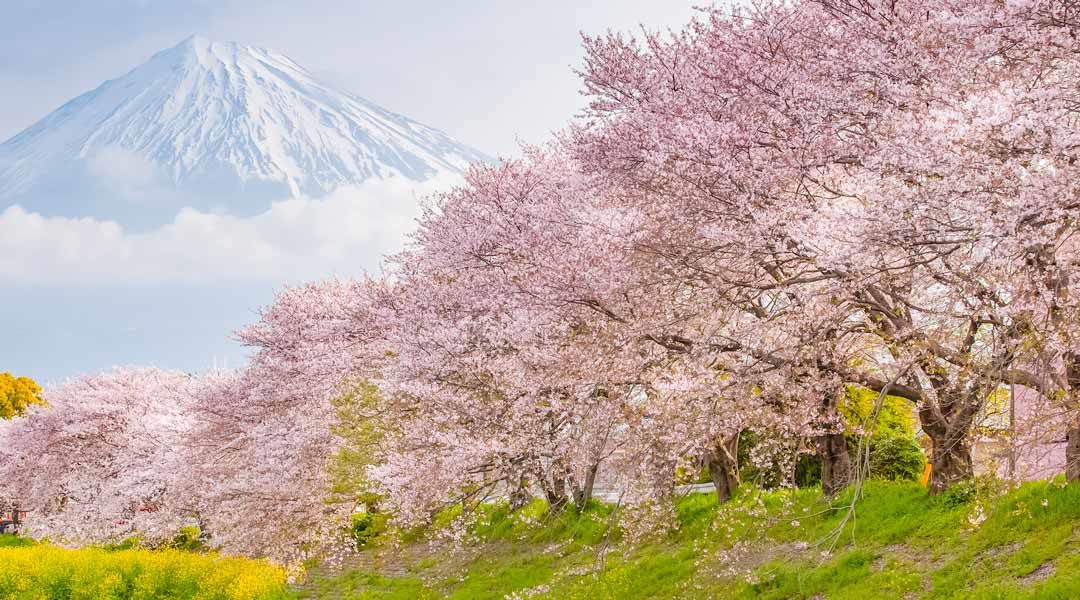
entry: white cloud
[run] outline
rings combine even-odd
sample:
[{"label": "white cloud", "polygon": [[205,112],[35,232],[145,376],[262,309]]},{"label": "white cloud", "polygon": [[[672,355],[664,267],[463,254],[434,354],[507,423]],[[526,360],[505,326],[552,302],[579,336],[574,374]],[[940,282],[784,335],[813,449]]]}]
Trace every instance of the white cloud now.
[{"label": "white cloud", "polygon": [[325,197],[292,199],[275,202],[267,212],[248,218],[203,212],[184,207],[170,223],[145,232],[129,232],[116,222],[89,218],[45,217],[13,205],[0,213],[0,274],[8,283],[201,282],[252,280],[297,280],[378,270],[382,254],[400,249],[406,233],[414,227],[421,199],[458,181],[456,177],[447,176],[419,184],[399,179],[375,181],[339,189]]}]

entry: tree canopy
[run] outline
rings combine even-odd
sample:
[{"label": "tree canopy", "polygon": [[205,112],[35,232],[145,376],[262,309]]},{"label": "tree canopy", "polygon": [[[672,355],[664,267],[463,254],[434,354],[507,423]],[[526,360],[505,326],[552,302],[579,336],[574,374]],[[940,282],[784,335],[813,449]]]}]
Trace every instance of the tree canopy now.
[{"label": "tree canopy", "polygon": [[0,418],[9,419],[23,415],[29,407],[36,405],[46,405],[42,388],[33,379],[24,376],[17,377],[8,372],[0,373]]}]

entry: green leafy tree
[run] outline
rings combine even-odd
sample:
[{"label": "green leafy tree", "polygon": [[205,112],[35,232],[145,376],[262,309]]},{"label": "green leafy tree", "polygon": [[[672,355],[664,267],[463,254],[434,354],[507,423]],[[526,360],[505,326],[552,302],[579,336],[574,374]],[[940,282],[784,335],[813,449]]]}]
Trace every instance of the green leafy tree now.
[{"label": "green leafy tree", "polygon": [[353,501],[359,510],[353,515],[350,533],[359,547],[363,546],[385,528],[386,516],[379,512],[379,496],[373,491],[367,476],[367,469],[380,461],[382,442],[390,429],[380,410],[381,400],[377,387],[367,382],[361,382],[354,391],[332,400],[338,416],[333,430],[341,441],[330,465],[333,482],[332,493],[334,501]]},{"label": "green leafy tree", "polygon": [[371,486],[366,477],[367,469],[378,462],[381,444],[387,432],[386,425],[380,413],[381,399],[377,387],[365,381],[358,384],[352,392],[341,396],[332,401],[337,413],[337,420],[332,429],[340,440],[340,445],[333,458],[331,466],[334,484],[333,489],[334,494],[354,495],[359,502],[373,502],[377,499],[370,493]]},{"label": "green leafy tree", "polygon": [[885,397],[875,417],[874,410],[880,394],[871,390],[850,385],[838,405],[852,449],[856,448],[861,435],[868,432],[869,448],[870,476],[879,479],[897,480],[918,478],[926,465],[926,457],[916,439],[916,421],[913,408],[908,400],[892,396]]}]

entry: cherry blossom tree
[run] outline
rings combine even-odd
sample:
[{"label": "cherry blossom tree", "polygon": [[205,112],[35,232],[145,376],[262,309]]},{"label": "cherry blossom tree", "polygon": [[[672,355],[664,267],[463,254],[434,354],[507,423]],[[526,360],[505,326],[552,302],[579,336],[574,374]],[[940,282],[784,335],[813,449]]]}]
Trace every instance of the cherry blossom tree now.
[{"label": "cherry blossom tree", "polygon": [[[467,425],[497,417],[499,425],[524,426],[532,435],[515,429],[511,440],[530,442],[511,456],[546,448],[553,423],[594,424],[575,427],[563,450],[571,450],[583,440],[602,439],[583,454],[565,456],[548,464],[555,470],[577,463],[570,471],[586,478],[596,470],[596,457],[608,454],[604,447],[615,445],[628,468],[608,474],[636,477],[643,497],[670,494],[678,464],[707,458],[722,497],[728,497],[736,480],[733,442],[751,422],[764,428],[769,413],[775,425],[805,421],[805,411],[787,411],[783,420],[764,394],[749,394],[748,376],[735,377],[738,369],[718,363],[715,343],[695,344],[688,331],[726,328],[731,311],[726,305],[711,304],[695,292],[693,279],[661,278],[665,266],[641,247],[656,242],[641,208],[623,204],[581,171],[559,146],[526,149],[526,158],[496,167],[474,167],[466,185],[444,196],[422,221],[414,250],[397,258],[403,324],[394,331],[412,336],[398,345],[391,379],[427,387],[399,395],[429,406],[435,420],[464,411]],[[463,396],[466,405],[449,407],[443,394]],[[440,462],[440,472],[451,481],[459,479]],[[518,420],[538,412],[546,419]],[[419,431],[441,431],[428,422]],[[557,505],[560,495],[544,490]],[[469,437],[468,448],[483,448]],[[616,435],[610,428],[614,421],[621,427]],[[477,458],[477,464],[503,464]],[[430,484],[432,476],[417,478]]]},{"label": "cherry blossom tree", "polygon": [[[800,354],[845,380],[909,398],[917,404],[924,429],[934,442],[934,490],[972,474],[967,435],[985,399],[1002,385],[1028,378],[1014,366],[1031,326],[1016,314],[1022,292],[1013,285],[1036,234],[1032,222],[1071,226],[1076,205],[1071,173],[1073,26],[1052,6],[1035,3],[972,2],[759,3],[728,15],[715,8],[673,36],[647,35],[641,43],[617,35],[585,40],[588,59],[583,75],[591,100],[591,120],[574,133],[577,155],[587,170],[634,189],[647,189],[665,205],[664,224],[692,223],[680,231],[683,249],[674,263],[707,274],[708,285],[725,290],[731,285],[729,254],[737,252],[756,267],[735,284],[748,290],[773,289],[802,304],[789,318],[802,320],[807,329],[861,341],[863,358],[858,369],[822,349],[816,336]],[[824,321],[828,304],[840,308]]]},{"label": "cherry blossom tree", "polygon": [[333,496],[330,463],[341,442],[333,430],[338,417],[332,400],[351,392],[363,365],[363,354],[375,352],[370,306],[378,284],[370,281],[329,281],[284,289],[262,314],[258,322],[238,332],[239,339],[255,350],[248,365],[237,372],[206,374],[193,402],[193,426],[184,450],[188,476],[181,495],[187,509],[196,516],[211,544],[234,553],[270,557],[290,564],[303,559],[313,552],[336,553],[346,550],[343,534],[357,498]]},{"label": "cherry blossom tree", "polygon": [[23,533],[73,544],[116,542],[135,535],[150,543],[166,539],[191,520],[173,501],[184,469],[178,453],[191,426],[191,405],[196,381],[186,374],[150,368],[120,368],[97,375],[77,378],[44,391],[48,406],[32,408],[24,417],[3,425],[0,431],[0,495],[17,500],[30,514]]}]

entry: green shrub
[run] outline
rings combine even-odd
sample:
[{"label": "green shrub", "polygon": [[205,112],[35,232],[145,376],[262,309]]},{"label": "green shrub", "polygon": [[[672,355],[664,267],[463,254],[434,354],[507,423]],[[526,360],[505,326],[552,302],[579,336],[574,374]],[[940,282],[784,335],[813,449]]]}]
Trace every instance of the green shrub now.
[{"label": "green shrub", "polygon": [[894,481],[919,479],[925,467],[926,459],[921,448],[911,436],[904,435],[898,436],[885,436],[872,438],[869,446],[870,454],[870,474],[872,478]]},{"label": "green shrub", "polygon": [[1007,491],[1006,483],[991,475],[982,475],[975,478],[957,482],[948,487],[940,496],[940,501],[947,507],[955,507],[971,503],[977,499],[981,502],[990,503]]},{"label": "green shrub", "polygon": [[[842,419],[852,459],[856,461],[856,455],[861,436],[869,427],[870,478],[894,481],[918,479],[926,465],[926,458],[916,439],[916,420],[912,404],[905,399],[888,395],[882,400],[880,410],[875,414],[880,394],[871,390],[850,385],[837,403],[837,409]],[[739,464],[743,481],[753,483],[763,489],[774,489],[791,477],[790,464],[777,463],[761,467],[755,465],[751,459],[752,451],[760,442],[761,434],[748,430],[743,432],[739,448]],[[812,453],[799,455],[794,466],[794,483],[799,487],[809,487],[821,483],[821,458]]]},{"label": "green shrub", "polygon": [[796,486],[803,488],[810,487],[821,483],[822,473],[822,460],[818,454],[801,454],[796,462],[795,481]]},{"label": "green shrub", "polygon": [[124,539],[118,542],[104,543],[99,546],[102,549],[110,551],[119,551],[136,549],[145,547],[145,546],[141,537],[136,535]]},{"label": "green shrub", "polygon": [[193,552],[200,552],[206,550],[206,548],[200,527],[192,525],[181,528],[173,540],[165,547]]},{"label": "green shrub", "polygon": [[5,533],[7,534],[0,534],[0,548],[7,547],[20,547],[29,546],[34,544],[33,540],[13,534]]},{"label": "green shrub", "polygon": [[351,517],[351,523],[349,534],[354,541],[358,549],[365,547],[369,544],[382,533],[386,531],[387,517],[385,514],[369,510],[367,511],[354,513]]},{"label": "green shrub", "polygon": [[[894,481],[919,479],[926,464],[926,458],[915,437],[916,421],[912,403],[902,398],[890,396],[880,399],[879,394],[871,390],[850,385],[837,405],[843,421],[852,455],[854,459],[863,432],[871,425],[869,442],[870,478]],[[879,399],[881,400],[880,410],[874,415]]]}]

